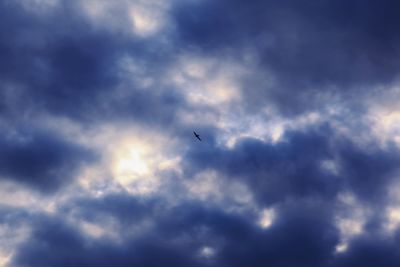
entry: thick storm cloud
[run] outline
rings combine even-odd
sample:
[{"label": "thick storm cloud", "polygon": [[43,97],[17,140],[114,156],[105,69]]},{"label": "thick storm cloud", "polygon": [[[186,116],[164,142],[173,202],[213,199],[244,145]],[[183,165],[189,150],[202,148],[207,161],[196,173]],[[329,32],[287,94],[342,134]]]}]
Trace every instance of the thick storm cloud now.
[{"label": "thick storm cloud", "polygon": [[337,137],[327,124],[313,129],[309,129],[305,132],[287,132],[281,141],[275,144],[265,143],[259,140],[249,138],[241,140],[232,150],[215,146],[204,146],[200,148],[195,147],[186,156],[188,164],[188,172],[198,172],[204,169],[216,169],[232,179],[244,180],[246,184],[252,187],[252,191],[263,201],[269,203],[283,200],[288,197],[297,197],[320,196],[326,200],[336,196],[338,192],[351,188],[358,196],[367,200],[371,198],[376,201],[375,197],[382,196],[388,183],[394,178],[400,162],[399,151],[393,148],[384,150],[372,145],[369,149],[357,147],[352,141],[345,138]]},{"label": "thick storm cloud", "polygon": [[325,267],[373,266],[394,267],[400,264],[399,238],[400,216],[400,150],[399,68],[400,20],[397,14],[400,4],[393,0],[375,1],[342,0],[298,1],[126,0],[113,1],[101,0],[6,0],[0,2],[0,267],[93,266],[224,266]]},{"label": "thick storm cloud", "polygon": [[[85,240],[80,233],[55,218],[41,218],[37,220],[39,224],[29,241],[22,246],[16,258],[18,265],[25,266],[66,266],[70,264],[76,264],[80,266],[105,266],[111,261],[122,266],[128,266],[132,264],[158,266],[169,264],[177,266],[186,266],[190,263],[194,266],[241,266],[246,265],[263,266],[267,264],[274,264],[278,266],[292,265],[303,266],[320,266],[329,259],[337,238],[336,231],[329,222],[329,214],[316,213],[315,207],[309,206],[299,208],[295,203],[285,204],[282,208],[282,217],[269,232],[263,232],[240,216],[225,213],[217,210],[204,208],[197,203],[192,203],[176,207],[169,211],[161,214],[149,212],[148,217],[157,219],[158,223],[149,229],[139,231],[135,241],[129,239],[117,244],[111,244],[105,240],[101,240],[95,243]],[[202,248],[205,244],[215,246],[218,252],[218,257],[207,259],[207,255],[202,255]],[[116,217],[123,220],[125,215]]]},{"label": "thick storm cloud", "polygon": [[26,184],[44,192],[54,190],[63,185],[68,183],[73,177],[74,173],[79,166],[83,164],[88,164],[96,158],[95,154],[84,148],[64,140],[49,133],[26,130],[8,135],[1,136],[0,141],[0,175],[5,178]]},{"label": "thick storm cloud", "polygon": [[[396,30],[400,24],[396,11],[399,7],[399,2],[390,0],[386,1],[320,1],[316,2],[304,1],[254,1],[247,3],[240,1],[192,1],[180,2],[174,13],[177,21],[180,40],[200,48],[205,53],[235,53],[236,58],[245,57],[247,52],[256,57],[262,78],[246,82],[244,94],[248,97],[251,105],[257,104],[264,105],[267,97],[273,99],[272,105],[276,105],[284,112],[291,114],[316,106],[325,105],[325,101],[331,101],[339,96],[359,98],[369,94],[372,87],[390,84],[398,79],[399,35]],[[329,94],[329,99],[320,98],[325,94]]]}]

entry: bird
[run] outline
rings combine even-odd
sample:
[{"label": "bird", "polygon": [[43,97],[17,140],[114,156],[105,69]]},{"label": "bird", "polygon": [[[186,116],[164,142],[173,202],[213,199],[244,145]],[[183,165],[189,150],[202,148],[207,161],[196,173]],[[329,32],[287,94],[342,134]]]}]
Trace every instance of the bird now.
[{"label": "bird", "polygon": [[197,134],[194,130],[193,132],[196,138],[200,141],[202,141],[199,134]]}]

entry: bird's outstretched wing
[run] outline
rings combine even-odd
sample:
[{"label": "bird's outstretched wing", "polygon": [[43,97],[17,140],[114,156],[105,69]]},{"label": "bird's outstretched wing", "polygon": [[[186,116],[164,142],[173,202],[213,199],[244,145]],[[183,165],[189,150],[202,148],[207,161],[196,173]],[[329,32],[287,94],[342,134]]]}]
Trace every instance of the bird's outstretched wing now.
[{"label": "bird's outstretched wing", "polygon": [[194,130],[193,132],[195,136],[198,140],[202,141],[199,134],[197,134]]}]

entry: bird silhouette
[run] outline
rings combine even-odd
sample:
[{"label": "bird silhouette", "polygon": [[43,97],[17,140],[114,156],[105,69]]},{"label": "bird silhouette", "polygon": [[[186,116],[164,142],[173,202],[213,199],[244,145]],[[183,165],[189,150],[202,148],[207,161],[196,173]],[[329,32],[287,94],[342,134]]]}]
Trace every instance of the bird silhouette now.
[{"label": "bird silhouette", "polygon": [[197,134],[194,130],[193,132],[196,138],[200,141],[202,141],[199,134]]}]

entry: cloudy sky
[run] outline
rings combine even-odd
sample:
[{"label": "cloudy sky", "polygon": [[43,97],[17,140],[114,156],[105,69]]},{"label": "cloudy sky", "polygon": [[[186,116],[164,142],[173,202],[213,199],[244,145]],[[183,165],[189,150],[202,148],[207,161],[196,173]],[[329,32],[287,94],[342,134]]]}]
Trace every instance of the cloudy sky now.
[{"label": "cloudy sky", "polygon": [[[400,23],[400,2],[396,0],[253,0],[0,0],[0,267],[101,267],[105,266],[172,267],[378,267],[400,267]],[[192,131],[199,133],[203,141],[196,140]]]}]

